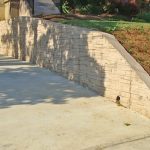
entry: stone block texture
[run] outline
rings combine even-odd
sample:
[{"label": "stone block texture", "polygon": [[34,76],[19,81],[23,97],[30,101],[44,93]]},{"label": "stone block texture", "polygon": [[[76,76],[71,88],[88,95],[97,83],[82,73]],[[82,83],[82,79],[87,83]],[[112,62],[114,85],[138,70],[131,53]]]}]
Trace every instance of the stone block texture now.
[{"label": "stone block texture", "polygon": [[32,7],[31,9],[27,1],[25,0],[20,0],[19,5],[19,16],[32,16]]},{"label": "stone block texture", "polygon": [[115,102],[117,96],[120,96],[121,104],[124,106],[142,114],[150,118],[150,77],[138,63],[130,56],[113,36],[102,32],[66,25],[44,20],[27,17],[20,17],[12,20],[2,21],[0,23],[0,54],[6,55],[36,64],[42,67],[44,67],[58,73],[66,78],[77,82],[84,86],[85,86],[98,93],[99,95],[104,96]]}]

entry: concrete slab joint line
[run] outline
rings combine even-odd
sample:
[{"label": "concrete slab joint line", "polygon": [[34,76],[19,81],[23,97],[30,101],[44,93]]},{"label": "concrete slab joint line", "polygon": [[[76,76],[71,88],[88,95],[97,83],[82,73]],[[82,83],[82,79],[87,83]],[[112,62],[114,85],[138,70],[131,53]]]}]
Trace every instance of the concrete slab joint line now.
[{"label": "concrete slab joint line", "polygon": [[96,92],[101,96],[109,98],[111,101],[116,102],[116,98],[120,97],[121,106],[128,108],[144,115],[150,118],[150,77],[141,66],[141,65],[136,62],[134,58],[132,58],[118,41],[111,35],[106,33],[83,28],[68,25],[64,25],[60,23],[56,23],[49,21],[28,17],[20,17],[11,20],[5,21],[0,22],[0,53],[4,55],[12,56],[21,60],[25,60],[29,62],[48,69],[57,73],[68,79],[79,83],[83,86],[87,87],[92,90]]},{"label": "concrete slab joint line", "polygon": [[122,140],[124,141],[119,141],[118,143],[118,140],[115,144],[115,142],[113,143],[109,143],[105,145],[101,146],[103,145],[96,146],[85,149],[83,150],[108,150],[115,149],[113,150],[117,149],[118,146],[124,149],[125,149],[126,145],[130,147],[131,149],[132,144],[135,145],[133,144],[140,143],[142,141],[146,140],[144,139],[149,139],[150,141],[150,135],[146,135],[148,136],[138,137],[137,137],[126,139]]}]

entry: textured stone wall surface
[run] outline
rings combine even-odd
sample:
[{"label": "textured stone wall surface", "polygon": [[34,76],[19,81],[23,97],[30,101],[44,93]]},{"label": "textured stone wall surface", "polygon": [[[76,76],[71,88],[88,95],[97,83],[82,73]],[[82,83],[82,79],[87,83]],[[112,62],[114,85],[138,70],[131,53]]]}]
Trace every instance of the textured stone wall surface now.
[{"label": "textured stone wall surface", "polygon": [[130,56],[113,36],[105,33],[77,27],[75,27],[38,19],[34,19],[29,17],[21,17],[13,20],[3,21],[0,22],[0,54],[8,55],[23,60],[29,61],[42,67],[44,67],[56,72],[70,80],[74,80],[84,86],[88,87],[99,94],[106,97],[115,102],[118,95],[121,99],[121,104],[150,118],[150,77],[138,63]]},{"label": "textured stone wall surface", "polygon": [[3,6],[0,2],[0,20],[4,20],[5,18],[5,9],[4,4]]},{"label": "textured stone wall surface", "polygon": [[19,16],[32,16],[32,7],[31,9],[27,1],[25,0],[20,0],[19,9]]}]

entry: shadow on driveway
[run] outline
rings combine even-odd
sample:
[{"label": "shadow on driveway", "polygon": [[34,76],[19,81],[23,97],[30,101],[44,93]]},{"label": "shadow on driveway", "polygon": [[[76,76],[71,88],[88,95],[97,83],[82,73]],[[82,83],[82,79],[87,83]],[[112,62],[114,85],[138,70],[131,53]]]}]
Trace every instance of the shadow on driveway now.
[{"label": "shadow on driveway", "polygon": [[80,86],[73,82],[69,81],[66,79],[60,76],[45,69],[39,68],[28,63],[10,58],[4,57],[6,58],[2,57],[0,59],[0,108],[5,108],[9,107],[13,105],[29,104],[32,105],[37,104],[43,102],[48,103],[48,102],[56,104],[63,104],[67,103],[68,100],[72,100],[72,98],[77,99],[75,98],[92,97],[96,97],[97,95],[93,92],[92,92],[87,89]]}]

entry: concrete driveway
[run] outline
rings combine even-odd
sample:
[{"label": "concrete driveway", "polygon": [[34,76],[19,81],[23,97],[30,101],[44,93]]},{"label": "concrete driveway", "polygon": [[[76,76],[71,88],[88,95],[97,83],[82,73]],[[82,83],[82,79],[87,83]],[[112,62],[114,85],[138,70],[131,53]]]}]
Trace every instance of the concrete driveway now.
[{"label": "concrete driveway", "polygon": [[97,95],[93,92],[76,84],[76,83],[69,81],[58,75],[49,71],[8,57],[1,57],[0,58],[0,150],[99,150],[103,149],[108,150],[150,150],[150,120],[136,113],[122,107],[120,107],[104,98]]}]

